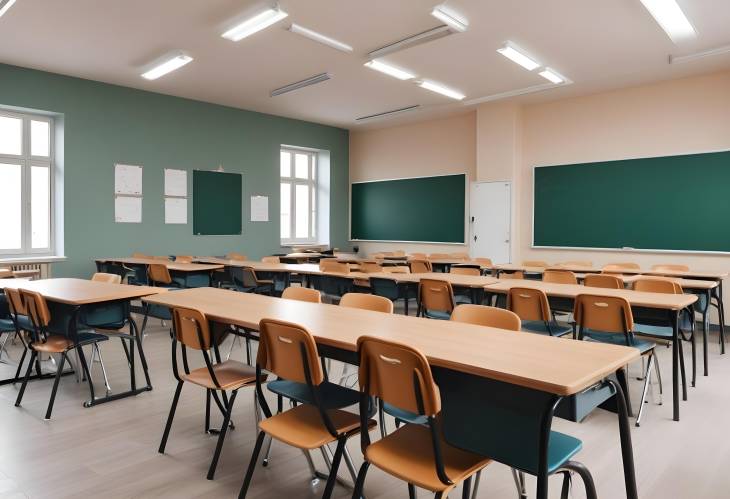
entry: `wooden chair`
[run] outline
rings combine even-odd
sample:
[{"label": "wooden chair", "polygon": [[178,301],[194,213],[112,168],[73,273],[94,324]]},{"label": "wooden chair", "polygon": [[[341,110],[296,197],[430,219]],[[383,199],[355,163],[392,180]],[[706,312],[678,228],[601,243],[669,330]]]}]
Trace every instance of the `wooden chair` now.
[{"label": "wooden chair", "polygon": [[243,261],[247,261],[248,257],[246,255],[239,253],[235,252],[231,252],[226,255],[226,259],[232,260]]},{"label": "wooden chair", "polygon": [[177,263],[193,263],[193,256],[189,255],[176,255],[174,261]]},{"label": "wooden chair", "polygon": [[591,273],[586,275],[583,282],[584,286],[589,287],[612,289],[624,289],[625,285],[623,279],[619,276],[608,274],[595,274]]},{"label": "wooden chair", "polygon": [[461,304],[456,306],[452,312],[451,317],[452,322],[453,321],[516,331],[521,331],[521,321],[519,316],[513,312],[500,308],[488,306],[469,304]]},{"label": "wooden chair", "polygon": [[479,268],[460,266],[451,266],[450,271],[451,274],[478,276],[482,275]]},{"label": "wooden chair", "polygon": [[434,319],[449,320],[455,305],[453,290],[451,284],[447,281],[432,279],[421,279],[419,283],[419,311],[421,316]]},{"label": "wooden chair", "polygon": [[432,265],[430,261],[423,259],[415,259],[410,261],[410,272],[415,274],[416,273],[429,273],[433,272]]},{"label": "wooden chair", "polygon": [[501,272],[499,275],[499,279],[514,279],[521,280],[525,278],[524,272],[522,271],[515,271],[513,272]]},{"label": "wooden chair", "polygon": [[683,272],[687,272],[690,270],[689,266],[680,264],[661,264],[657,265],[652,265],[651,270],[659,272],[676,272],[674,271]]},{"label": "wooden chair", "polygon": [[636,338],[634,334],[634,321],[630,304],[625,298],[605,296],[590,294],[581,294],[576,297],[574,315],[578,330],[577,339],[582,340],[590,339],[594,341],[637,348],[642,356],[648,356],[648,363],[644,376],[644,385],[638,413],[636,420],[636,426],[640,426],[640,422],[646,400],[652,372],[652,367],[656,366],[656,372],[659,383],[660,396],[662,391],[660,371],[655,353],[655,343]]},{"label": "wooden chair", "polygon": [[569,284],[578,284],[576,276],[573,272],[565,270],[547,270],[543,272],[542,281],[552,283]]},{"label": "wooden chair", "polygon": [[91,279],[92,281],[108,283],[115,284],[121,284],[121,276],[117,274],[103,273],[98,272],[93,275]]},{"label": "wooden chair", "polygon": [[638,264],[630,262],[626,262],[624,263],[611,263],[603,266],[601,270],[608,272],[619,272],[629,270],[639,270],[640,266]]},{"label": "wooden chair", "polygon": [[386,313],[393,313],[393,302],[389,299],[385,297],[375,295],[359,293],[347,293],[341,297],[339,305],[343,307],[348,307]]},{"label": "wooden chair", "polygon": [[322,303],[321,296],[319,290],[297,286],[295,287],[288,287],[284,289],[281,298],[314,303]]},{"label": "wooden chair", "polygon": [[[210,426],[210,410],[212,397],[225,418],[219,432],[216,447],[207,475],[208,480],[213,479],[230,422],[238,390],[242,388],[254,386],[258,380],[262,381],[266,379],[265,375],[251,367],[236,361],[222,361],[216,339],[212,336],[208,320],[204,314],[198,310],[177,307],[173,311],[173,328],[172,363],[173,375],[177,381],[177,385],[158,452],[164,454],[167,442],[184,382],[206,389],[206,404],[205,433],[214,433]],[[190,371],[188,360],[188,349],[200,351],[205,366]],[[180,344],[183,366],[183,373],[179,370],[177,349]]]},{"label": "wooden chair", "polygon": [[[147,268],[149,285],[155,287],[162,287],[170,289],[181,287],[179,283],[173,280],[166,264],[158,263],[160,264],[150,264]],[[149,317],[157,318],[163,321],[172,319],[172,314],[169,308],[164,306],[151,304],[145,304],[143,310],[143,320],[140,332],[144,336]]]},{"label": "wooden chair", "polygon": [[681,285],[671,280],[667,279],[651,277],[637,279],[633,284],[633,289],[637,291],[674,294],[682,294],[683,292]]},{"label": "wooden chair", "polygon": [[[341,460],[346,452],[346,442],[350,437],[359,434],[362,426],[365,433],[376,424],[367,418],[367,402],[364,421],[357,414],[326,406],[321,395],[321,387],[326,380],[319,362],[317,347],[313,337],[304,327],[295,324],[263,318],[259,326],[261,341],[256,364],[256,388],[259,404],[265,416],[259,424],[259,429],[253,453],[238,498],[245,498],[266,436],[305,451],[317,449],[332,443],[337,443],[323,495],[324,498],[331,498]],[[312,403],[303,403],[274,416],[263,394],[261,374],[264,369],[281,378],[303,385],[312,396]]]},{"label": "wooden chair", "polygon": [[514,287],[509,290],[507,298],[507,308],[519,316],[522,322],[522,330],[545,335],[560,337],[572,332],[572,326],[561,324],[553,319],[547,296],[544,291],[538,289],[528,288]]},{"label": "wooden chair", "polygon": [[428,257],[426,253],[410,253],[410,257],[415,260],[426,260]]},{"label": "wooden chair", "polygon": [[321,259],[319,265],[321,272],[330,272],[334,273],[347,274],[351,271],[348,263],[340,262],[334,259]]},{"label": "wooden chair", "polygon": [[443,435],[438,420],[441,409],[439,393],[426,358],[417,350],[409,346],[373,337],[363,336],[358,339],[361,428],[367,424],[367,408],[371,397],[414,415],[424,418],[426,425],[407,424],[372,444],[368,432],[361,432],[361,446],[364,458],[352,497],[361,498],[368,467],[372,465],[407,483],[410,497],[415,497],[415,487],[423,488],[435,493],[437,498],[446,497],[450,491],[460,483],[464,483],[463,498],[470,498],[472,478],[491,462],[489,458],[458,449],[448,444]]},{"label": "wooden chair", "polygon": [[278,256],[265,256],[261,258],[261,262],[266,263],[273,263],[277,264],[280,263],[280,257]]},{"label": "wooden chair", "polygon": [[38,364],[40,354],[59,355],[60,359],[56,369],[56,374],[49,402],[44,420],[50,420],[59,382],[64,369],[68,354],[72,349],[77,349],[80,362],[86,377],[90,380],[90,372],[84,356],[82,346],[87,345],[93,345],[98,348],[97,343],[108,340],[106,336],[92,332],[84,331],[75,332],[73,338],[64,335],[51,333],[48,328],[51,322],[51,315],[45,299],[40,293],[23,289],[18,289],[25,310],[29,316],[32,326],[29,331],[30,335],[30,341],[27,346],[31,354],[24,379],[16,399],[15,406],[20,407],[30,375],[34,367],[40,372]]},{"label": "wooden chair", "polygon": [[[19,337],[23,345],[23,350],[14,378],[16,381],[20,379],[21,368],[29,350],[28,344],[25,340],[25,333],[30,334],[33,330],[33,325],[25,307],[22,298],[18,289],[8,287],[3,291],[6,297],[10,317],[16,337]],[[38,375],[40,375],[40,368],[38,367]],[[5,339],[8,339],[6,334]]]}]

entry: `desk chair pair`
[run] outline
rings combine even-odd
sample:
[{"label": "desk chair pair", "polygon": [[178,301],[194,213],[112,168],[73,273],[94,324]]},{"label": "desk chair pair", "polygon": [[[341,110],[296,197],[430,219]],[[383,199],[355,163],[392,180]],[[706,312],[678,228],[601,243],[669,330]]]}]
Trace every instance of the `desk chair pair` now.
[{"label": "desk chair pair", "polygon": [[[71,337],[64,334],[59,334],[51,331],[52,321],[51,312],[45,299],[40,293],[23,289],[11,289],[7,288],[6,293],[13,304],[11,309],[15,314],[16,324],[20,325],[24,322],[23,315],[29,319],[29,323],[22,326],[25,331],[29,333],[29,341],[25,342],[25,349],[18,367],[19,372],[28,350],[31,354],[24,378],[16,399],[15,406],[20,407],[31,374],[34,368],[40,378],[41,373],[40,358],[41,354],[58,355],[60,358],[56,366],[56,373],[44,420],[50,420],[59,384],[69,353],[74,350],[78,353],[80,363],[85,375],[91,384],[91,374],[84,355],[83,346],[90,345],[100,354],[97,343],[108,340],[108,336],[89,330],[79,330]],[[108,390],[108,382],[104,371],[105,380]]]}]

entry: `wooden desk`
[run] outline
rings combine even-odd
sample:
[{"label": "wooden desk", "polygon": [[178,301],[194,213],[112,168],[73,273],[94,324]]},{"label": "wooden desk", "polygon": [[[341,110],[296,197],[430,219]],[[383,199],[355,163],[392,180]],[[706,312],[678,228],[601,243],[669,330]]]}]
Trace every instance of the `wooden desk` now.
[{"label": "wooden desk", "polygon": [[121,258],[97,258],[95,262],[106,263],[113,263],[123,265],[131,268],[139,275],[142,271],[146,280],[146,269],[148,265],[155,264],[164,264],[171,273],[171,277],[184,287],[198,287],[211,285],[211,276],[212,272],[222,269],[224,265],[212,263],[184,263],[146,258],[123,257]]},{"label": "wooden desk", "polygon": [[[96,397],[93,384],[84,358],[82,349],[78,349],[82,365],[89,385],[90,399],[83,405],[87,407],[138,394],[152,389],[139,331],[131,314],[130,301],[155,294],[165,294],[165,288],[106,283],[79,279],[62,278],[30,281],[23,281],[7,279],[0,281],[0,288],[28,289],[42,294],[47,301],[51,312],[52,323],[49,327],[52,331],[75,338],[78,331],[83,328],[114,329],[118,337],[129,342],[130,390],[112,394],[107,394],[103,397]],[[146,381],[145,386],[138,388],[136,384],[135,369],[135,345],[137,346]],[[120,329],[129,324],[129,334],[123,333]]]},{"label": "wooden desk", "polygon": [[[593,288],[581,285],[549,283],[533,280],[518,280],[508,279],[485,287],[489,292],[505,294],[513,287],[522,287],[542,290],[550,297],[557,297],[573,299],[580,294],[590,293],[607,296],[622,297],[628,300],[631,305],[635,315],[639,314],[644,310],[655,311],[649,314],[654,319],[661,316],[656,312],[665,312],[666,325],[672,327],[673,333],[672,343],[673,353],[673,416],[675,421],[679,421],[679,350],[678,346],[679,318],[680,312],[697,301],[697,296],[686,294],[670,294],[643,292],[624,289],[619,290],[615,289]],[[686,401],[686,384],[683,397]]]},{"label": "wooden desk", "polygon": [[[493,411],[503,398],[490,398],[490,391],[509,390],[511,394],[504,403],[519,403],[523,412],[526,397],[535,403],[528,409],[542,435],[550,431],[553,407],[562,399],[592,388],[628,363],[638,358],[638,351],[632,348],[554,338],[446,321],[439,321],[322,304],[316,304],[211,288],[199,288],[143,298],[145,302],[171,307],[181,306],[199,309],[211,320],[256,330],[261,319],[266,318],[295,322],[304,326],[313,334],[322,354],[355,363],[356,340],[363,335],[374,335],[414,346],[424,353],[434,368],[434,377],[442,390],[444,435],[455,445],[476,451],[474,428],[484,428],[480,418],[481,400]],[[629,425],[625,409],[619,415],[628,497],[636,498]],[[538,498],[547,498],[547,476],[545,459],[545,472],[538,475]],[[456,409],[463,401],[459,394],[465,395],[472,405],[469,410]],[[468,426],[471,430],[471,439],[462,439],[457,434]],[[496,451],[486,454],[508,464],[509,460]],[[625,407],[620,389],[616,388],[618,407]],[[520,424],[511,412],[511,425]],[[494,430],[504,431],[502,425],[493,425]]]}]

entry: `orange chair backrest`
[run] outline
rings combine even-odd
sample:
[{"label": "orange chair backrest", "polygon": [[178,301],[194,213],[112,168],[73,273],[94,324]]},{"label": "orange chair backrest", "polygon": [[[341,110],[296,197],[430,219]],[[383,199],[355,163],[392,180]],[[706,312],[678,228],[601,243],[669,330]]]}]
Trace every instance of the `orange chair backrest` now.
[{"label": "orange chair backrest", "polygon": [[662,264],[658,265],[654,265],[651,269],[654,271],[663,272],[672,272],[677,271],[682,272],[686,272],[690,270],[689,266],[680,264]]},{"label": "orange chair backrest", "polygon": [[454,309],[451,315],[451,320],[453,321],[516,331],[521,331],[521,321],[519,316],[513,312],[505,309],[489,306],[470,304],[459,304]]},{"label": "orange chair backrest", "polygon": [[612,272],[620,271],[625,270],[638,270],[641,268],[638,264],[631,262],[623,262],[621,263],[611,263],[603,266],[602,270]]},{"label": "orange chair backrest", "polygon": [[514,287],[509,290],[507,303],[507,308],[519,316],[521,320],[530,321],[550,321],[550,308],[547,296],[544,291],[539,289]]},{"label": "orange chair backrest", "polygon": [[318,350],[314,339],[307,329],[297,324],[271,319],[262,319],[259,324],[260,340],[257,362],[262,368],[286,380],[302,383],[307,383],[304,359],[306,357],[309,370],[309,375],[313,385],[320,385],[324,380],[323,372],[319,360]]},{"label": "orange chair backrest", "polygon": [[28,315],[36,328],[44,328],[50,323],[51,317],[45,298],[39,293],[34,291],[23,289],[19,289],[20,295]]},{"label": "orange chair backrest", "polygon": [[[415,414],[430,416],[436,416],[441,410],[440,396],[427,360],[424,355],[417,350],[407,345],[369,336],[361,336],[357,343],[360,362],[359,373],[360,391],[376,397],[389,404]],[[416,385],[421,396],[421,404],[416,394]]]},{"label": "orange chair backrest", "polygon": [[411,272],[410,268],[407,266],[384,266],[382,269],[383,272],[390,273],[401,273],[410,274]]},{"label": "orange chair backrest", "polygon": [[453,274],[463,275],[480,276],[481,274],[480,269],[471,267],[466,267],[452,266],[450,269],[450,273]]},{"label": "orange chair backrest", "polygon": [[577,284],[577,280],[576,276],[573,272],[565,270],[545,270],[542,276],[542,280],[545,282],[565,284]]},{"label": "orange chair backrest", "polygon": [[428,258],[426,253],[410,253],[410,257],[413,259],[424,260]]},{"label": "orange chair backrest", "polygon": [[360,293],[346,293],[341,298],[339,306],[354,308],[386,313],[393,313],[393,302],[389,299],[385,297],[376,295]]},{"label": "orange chair backrest", "polygon": [[315,289],[302,287],[298,286],[299,287],[288,287],[282,291],[282,298],[315,303],[321,303],[321,295],[319,291]]},{"label": "orange chair backrest", "polygon": [[587,294],[581,294],[576,297],[573,315],[576,322],[580,327],[600,332],[619,332],[628,333],[632,331],[634,326],[633,317],[630,304],[625,298]]},{"label": "orange chair backrest", "polygon": [[633,284],[633,289],[636,291],[653,292],[657,293],[676,294],[682,294],[683,292],[681,285],[669,279],[653,278],[643,278],[636,280]]},{"label": "orange chair backrest", "polygon": [[200,311],[193,309],[181,307],[173,308],[173,327],[176,339],[187,347],[197,350],[209,350],[211,347],[211,336],[209,324],[205,315]]},{"label": "orange chair backrest", "polygon": [[245,255],[240,253],[232,252],[226,255],[226,259],[232,260],[247,261],[248,257]]},{"label": "orange chair backrest", "polygon": [[115,284],[121,284],[121,276],[117,274],[103,273],[97,272],[92,276],[91,280],[97,282],[101,282]]},{"label": "orange chair backrest", "polygon": [[334,259],[324,259],[319,261],[320,270],[324,272],[330,272],[346,274],[349,273],[349,265],[346,263],[340,262]]},{"label": "orange chair backrest", "polygon": [[418,259],[419,260],[411,260],[410,267],[411,273],[428,273],[432,272],[432,266],[431,261]]},{"label": "orange chair backrest", "polygon": [[503,272],[499,274],[499,278],[502,279],[513,279],[520,280],[524,279],[524,272],[520,271],[516,271],[512,272]]},{"label": "orange chair backrest", "polygon": [[175,262],[178,263],[192,263],[193,261],[193,256],[187,255],[177,255],[175,258]]},{"label": "orange chair backrest", "polygon": [[625,285],[623,279],[619,276],[607,274],[592,274],[586,274],[584,281],[584,286],[589,287],[612,289],[624,289]]},{"label": "orange chair backrest", "polygon": [[9,308],[10,312],[16,315],[27,315],[27,310],[24,303],[19,290],[14,288],[7,287],[4,291],[7,298]]},{"label": "orange chair backrest", "polygon": [[155,283],[166,284],[170,284],[172,281],[168,268],[165,264],[150,264],[148,267],[148,273],[150,280]]},{"label": "orange chair backrest", "polygon": [[265,256],[261,258],[261,262],[266,263],[280,263],[280,257],[276,256]]},{"label": "orange chair backrest", "polygon": [[360,271],[366,273],[377,273],[382,272],[382,266],[377,263],[373,262],[362,262],[358,265],[360,265]]},{"label": "orange chair backrest", "polygon": [[454,299],[452,285],[447,281],[432,279],[421,279],[419,283],[419,290],[420,302],[423,309],[435,311],[441,311],[450,313],[454,307]]}]

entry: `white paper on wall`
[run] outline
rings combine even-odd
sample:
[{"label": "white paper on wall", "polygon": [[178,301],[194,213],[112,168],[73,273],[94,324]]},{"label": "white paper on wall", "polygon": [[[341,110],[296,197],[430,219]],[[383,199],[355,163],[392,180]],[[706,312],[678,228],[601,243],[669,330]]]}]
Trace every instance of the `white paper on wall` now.
[{"label": "white paper on wall", "polygon": [[128,195],[133,195],[142,196],[142,175],[143,167],[134,165],[116,164],[115,167],[115,194]]},{"label": "white paper on wall", "polygon": [[115,221],[118,223],[142,223],[142,197],[126,196],[115,196]]},{"label": "white paper on wall", "polygon": [[187,197],[187,170],[169,169],[165,168],[164,171],[164,196]]},{"label": "white paper on wall", "polygon": [[260,221],[261,222],[269,222],[268,209],[268,196],[251,196],[251,221],[254,222]]},{"label": "white paper on wall", "polygon": [[187,224],[187,198],[165,198],[165,224]]}]

